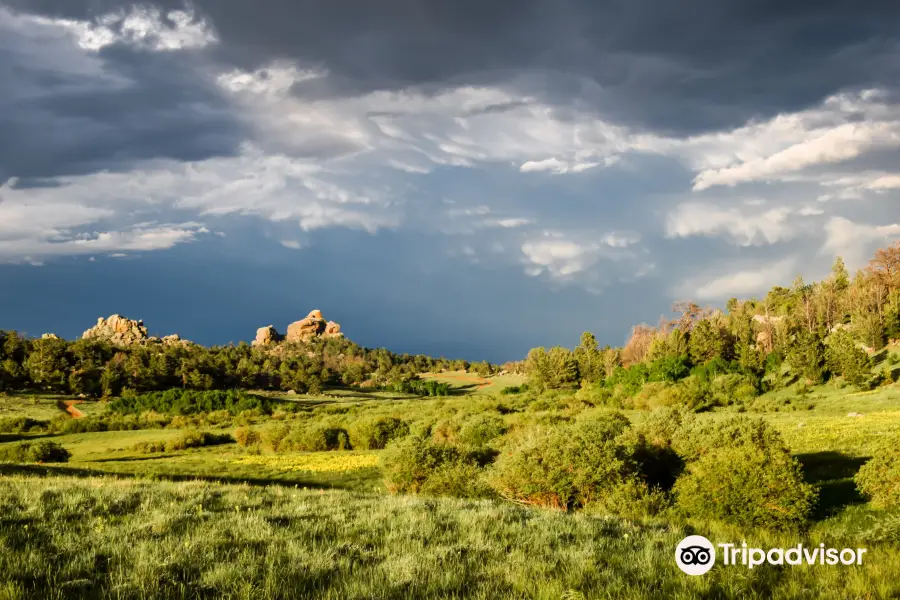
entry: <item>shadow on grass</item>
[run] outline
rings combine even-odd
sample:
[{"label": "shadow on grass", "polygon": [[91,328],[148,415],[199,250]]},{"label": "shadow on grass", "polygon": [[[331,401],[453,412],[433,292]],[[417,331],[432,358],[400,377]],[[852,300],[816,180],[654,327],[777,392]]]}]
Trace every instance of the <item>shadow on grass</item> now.
[{"label": "shadow on grass", "polygon": [[57,437],[60,434],[52,433],[17,433],[15,434],[0,434],[0,443],[26,441],[30,441],[45,438]]},{"label": "shadow on grass", "polygon": [[857,489],[853,478],[868,458],[851,456],[835,451],[834,450],[796,455],[802,466],[805,480],[809,483],[815,484],[819,489],[819,499],[814,515],[814,519],[821,519],[834,515],[849,506],[866,502]]},{"label": "shadow on grass", "polygon": [[187,474],[172,474],[150,473],[134,474],[64,466],[33,464],[18,464],[0,463],[0,476],[65,477],[76,477],[80,478],[101,477],[128,480],[173,481],[171,482],[198,481],[227,484],[246,484],[256,486],[265,486],[274,485],[284,487],[295,487],[299,486],[316,489],[345,489],[341,486],[328,484],[320,482],[301,480],[285,480],[270,478],[256,478],[221,476],[210,476]]}]

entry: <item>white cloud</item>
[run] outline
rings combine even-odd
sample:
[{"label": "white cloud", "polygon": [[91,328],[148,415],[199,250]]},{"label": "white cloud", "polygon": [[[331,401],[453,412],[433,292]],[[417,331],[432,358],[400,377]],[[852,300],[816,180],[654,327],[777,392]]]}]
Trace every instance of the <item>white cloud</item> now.
[{"label": "white cloud", "polygon": [[[601,165],[601,162],[575,162],[563,161],[552,157],[547,159],[536,161],[531,160],[526,162],[521,165],[519,170],[524,173],[527,172],[535,172],[548,171],[556,174],[577,173],[585,171]],[[607,165],[614,163],[614,157],[607,157],[604,161]]]},{"label": "white cloud", "polygon": [[529,264],[526,272],[531,275],[536,275],[546,272],[557,279],[570,276],[586,270],[596,262],[599,248],[598,244],[580,244],[570,240],[562,239],[543,239],[523,243],[521,249]]},{"label": "white cloud", "polygon": [[111,256],[122,256],[124,252],[135,252],[168,249],[178,244],[194,240],[198,234],[202,233],[201,229],[189,224],[176,224],[145,228],[138,228],[120,231],[72,234],[59,234],[52,237],[34,236],[8,240],[0,240],[0,262],[24,262],[36,265],[35,259],[39,257],[48,257],[64,255],[87,255],[99,253],[112,253]]},{"label": "white cloud", "polygon": [[778,207],[759,212],[746,211],[736,207],[724,208],[710,204],[693,202],[680,205],[668,214],[666,222],[666,237],[713,236],[724,235],[733,243],[742,246],[772,244],[790,239],[796,234],[797,228],[788,220],[793,210],[787,207]]},{"label": "white cloud", "polygon": [[[249,147],[239,156],[214,158],[195,162],[157,161],[120,174],[110,172],[55,178],[51,187],[18,188],[8,184],[0,187],[0,238],[3,259],[27,256],[81,253],[88,248],[94,252],[110,249],[143,250],[167,248],[207,231],[200,222],[188,229],[136,229],[133,220],[147,214],[164,214],[173,210],[188,210],[199,216],[234,214],[251,215],[277,222],[292,222],[305,231],[328,227],[350,227],[373,232],[380,228],[395,226],[399,217],[389,205],[396,201],[386,191],[344,186],[320,166],[282,156],[266,156]],[[75,233],[87,228],[105,232],[83,240]]]},{"label": "white cloud", "polygon": [[218,37],[211,25],[191,12],[176,10],[164,14],[156,8],[135,6],[128,12],[108,13],[92,21],[51,18],[26,14],[22,18],[35,24],[57,28],[72,36],[78,47],[85,51],[96,52],[115,44],[125,44],[157,51],[170,51],[201,48],[218,42]]},{"label": "white cloud", "polygon": [[810,132],[810,138],[790,146],[769,156],[746,160],[737,165],[716,170],[705,170],[695,178],[694,190],[701,190],[718,185],[734,186],[739,183],[777,179],[781,176],[815,166],[840,162],[855,158],[866,152],[879,147],[900,147],[900,122],[885,123],[848,123],[820,132]]},{"label": "white cloud", "polygon": [[282,148],[297,152],[331,152],[333,156],[363,156],[377,165],[415,173],[425,173],[439,165],[474,166],[484,163],[520,164],[520,171],[548,171],[558,173],[576,173],[601,165],[613,165],[618,154],[629,149],[626,129],[590,117],[568,120],[557,118],[552,108],[534,98],[515,94],[498,87],[459,86],[434,95],[414,89],[373,92],[359,96],[317,100],[304,98],[303,83],[314,79],[326,87],[328,72],[284,63],[275,63],[265,68],[250,72],[233,71],[219,77],[219,82],[248,112],[250,120],[261,136]]},{"label": "white cloud", "polygon": [[[635,258],[627,248],[640,240],[639,236],[632,232],[612,232],[596,236],[583,232],[577,234],[568,234],[557,231],[546,231],[541,237],[529,239],[522,244],[520,249],[526,260],[526,273],[535,276],[545,273],[555,279],[569,279],[573,276],[584,273],[602,261],[607,262]],[[588,282],[597,278],[593,273],[585,277]]]},{"label": "white cloud", "polygon": [[532,219],[522,218],[501,218],[503,219],[489,220],[484,222],[484,226],[489,227],[496,227],[508,229],[521,227],[532,223]]},{"label": "white cloud", "polygon": [[733,272],[733,268],[729,267],[727,273],[723,275],[713,275],[692,279],[678,286],[675,290],[675,297],[705,301],[722,300],[732,297],[745,297],[763,293],[774,285],[786,285],[793,277],[797,261],[793,258],[787,258],[772,264]]},{"label": "white cloud", "polygon": [[804,216],[816,216],[824,214],[824,210],[813,206],[803,206],[798,212],[799,215]]},{"label": "white cloud", "polygon": [[890,174],[892,175],[882,175],[867,183],[866,188],[874,190],[887,190],[900,189],[900,175]]},{"label": "white cloud", "polygon": [[900,147],[900,108],[874,89],[857,93],[841,93],[827,98],[818,106],[793,113],[782,114],[765,121],[750,122],[733,130],[702,134],[682,139],[664,138],[652,135],[633,136],[633,147],[642,151],[680,157],[695,171],[694,190],[699,191],[715,186],[732,186],[749,182],[793,181],[812,168],[825,167],[857,158],[874,149]]},{"label": "white cloud", "polygon": [[600,239],[602,243],[612,248],[626,248],[639,242],[640,242],[641,238],[640,234],[633,232],[613,232],[602,235]]},{"label": "white cloud", "polygon": [[842,256],[849,268],[857,268],[865,264],[873,245],[890,241],[891,238],[900,236],[900,224],[870,225],[854,222],[842,217],[832,217],[825,225],[826,239],[819,252],[829,256]]}]

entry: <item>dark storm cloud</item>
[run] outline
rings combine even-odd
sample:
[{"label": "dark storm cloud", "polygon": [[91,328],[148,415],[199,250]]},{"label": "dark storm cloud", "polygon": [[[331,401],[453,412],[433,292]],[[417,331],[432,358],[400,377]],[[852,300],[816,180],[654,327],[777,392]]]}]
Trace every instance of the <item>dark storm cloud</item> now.
[{"label": "dark storm cloud", "polygon": [[[294,0],[197,0],[192,4],[213,23],[222,39],[222,58],[244,67],[253,67],[281,57],[328,68],[333,75],[327,92],[349,94],[417,85],[427,89],[467,83],[498,83],[522,72],[545,71],[548,76],[522,80],[523,90],[565,105],[577,97],[612,119],[664,131],[684,133],[739,124],[750,118],[805,107],[840,88],[889,84],[898,74],[900,3],[875,0],[856,1],[690,0],[669,3],[647,0],[519,0],[515,1],[447,0],[436,2],[401,0],[298,1]],[[83,19],[124,5],[114,0],[11,0],[12,6]],[[162,0],[154,4],[166,8],[183,8],[181,0]]]},{"label": "dark storm cloud", "polygon": [[24,179],[89,173],[104,170],[128,169],[136,160],[160,158],[195,160],[234,153],[246,134],[229,104],[211,78],[207,78],[197,69],[193,58],[169,53],[156,53],[112,45],[95,54],[84,55],[73,46],[61,46],[62,54],[48,63],[36,62],[34,57],[17,46],[17,33],[13,30],[0,44],[0,127],[4,140],[0,147],[0,182],[13,175]]}]

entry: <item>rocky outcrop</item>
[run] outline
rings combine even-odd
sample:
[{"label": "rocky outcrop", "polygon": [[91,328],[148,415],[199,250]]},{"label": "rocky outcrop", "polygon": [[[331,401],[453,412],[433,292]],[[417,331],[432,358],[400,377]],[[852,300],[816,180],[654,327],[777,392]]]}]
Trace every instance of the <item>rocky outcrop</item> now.
[{"label": "rocky outcrop", "polygon": [[130,345],[148,340],[148,331],[141,320],[136,321],[117,315],[111,315],[108,319],[99,318],[96,325],[92,328],[85,331],[81,338],[86,339],[103,340],[115,345]]},{"label": "rocky outcrop", "polygon": [[165,336],[160,340],[162,344],[171,345],[187,345],[192,343],[187,340],[182,339],[178,334],[173,334],[171,335]]},{"label": "rocky outcrop", "polygon": [[281,334],[271,325],[262,327],[257,330],[255,339],[252,343],[253,346],[268,346],[284,341],[291,343],[302,342],[319,337],[336,338],[343,337],[340,324],[333,321],[326,321],[320,310],[313,310],[305,318],[288,325],[285,336]]},{"label": "rocky outcrop", "polygon": [[252,344],[254,346],[267,345],[276,343],[282,341],[283,337],[272,325],[268,325],[257,330],[256,337]]},{"label": "rocky outcrop", "polygon": [[323,336],[327,337],[343,337],[340,326],[337,322],[329,321],[326,325]]},{"label": "rocky outcrop", "polygon": [[286,341],[293,342],[304,341],[323,334],[324,334],[327,324],[320,310],[312,310],[306,318],[290,324],[287,330]]}]

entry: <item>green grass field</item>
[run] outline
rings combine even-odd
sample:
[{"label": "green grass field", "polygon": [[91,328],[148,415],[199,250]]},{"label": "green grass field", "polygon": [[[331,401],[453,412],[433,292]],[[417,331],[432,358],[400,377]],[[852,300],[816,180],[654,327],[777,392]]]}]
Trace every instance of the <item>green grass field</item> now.
[{"label": "green grass field", "polygon": [[[810,529],[802,535],[740,530],[717,524],[668,519],[631,521],[594,514],[565,514],[489,500],[471,501],[387,495],[377,463],[381,451],[281,452],[244,448],[232,443],[169,452],[141,453],[135,444],[170,441],[182,433],[174,428],[53,435],[73,456],[61,465],[0,465],[0,598],[287,598],[300,597],[347,598],[900,598],[900,515],[874,510],[856,492],[852,476],[890,435],[900,434],[900,384],[862,393],[828,384],[799,395],[792,389],[769,393],[753,405],[767,410],[744,413],[770,421],[802,463],[808,480],[820,485],[820,504]],[[272,394],[297,408],[277,418],[287,424],[316,420],[351,429],[356,421],[394,415],[414,424],[459,422],[485,412],[501,416],[512,427],[566,413],[565,403],[535,410],[514,397],[497,395],[501,388],[522,383],[520,376],[481,378],[447,372],[433,377],[451,383],[458,393],[441,399],[334,389],[317,396]],[[707,577],[690,578],[677,570],[671,557],[675,544],[688,533],[702,533],[714,541],[751,541],[771,547],[805,542],[868,548],[868,562],[860,567],[716,569]],[[55,397],[0,396],[0,415],[44,419],[69,418]],[[737,414],[732,408],[698,415],[700,419],[719,420]],[[275,423],[275,418],[254,417],[251,426],[261,431]],[[103,414],[104,403],[78,405],[88,415]],[[647,411],[625,411],[634,423],[647,417]],[[219,433],[233,431],[234,423],[221,428],[201,427]],[[49,434],[31,433],[13,437],[26,439]]]},{"label": "green grass field", "polygon": [[450,384],[453,389],[461,393],[487,395],[499,393],[503,388],[520,385],[525,382],[525,376],[510,374],[497,375],[488,377],[483,377],[463,371],[452,371],[443,373],[425,374],[421,375],[425,379],[433,379],[440,382]]},{"label": "green grass field", "polygon": [[[900,553],[894,545],[869,544],[869,563],[846,568],[716,569],[709,576],[692,578],[676,570],[671,550],[686,533],[702,532],[714,541],[741,541],[740,532],[685,524],[638,522],[583,514],[569,515],[486,501],[393,497],[355,492],[299,490],[285,487],[132,481],[108,478],[34,477],[24,466],[7,475],[0,496],[0,598],[322,598],[345,599],[392,598],[538,598],[890,598],[900,594]],[[797,537],[747,537],[761,546],[797,544]],[[812,531],[807,541],[841,542],[841,538]]]}]

